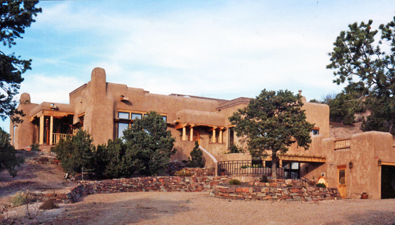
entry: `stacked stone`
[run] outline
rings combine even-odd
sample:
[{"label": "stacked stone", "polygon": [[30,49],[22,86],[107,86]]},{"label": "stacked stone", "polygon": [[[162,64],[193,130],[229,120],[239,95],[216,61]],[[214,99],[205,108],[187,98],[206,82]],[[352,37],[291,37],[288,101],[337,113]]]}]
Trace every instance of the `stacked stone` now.
[{"label": "stacked stone", "polygon": [[218,185],[224,185],[228,183],[231,178],[227,177],[199,176],[186,177],[168,176],[159,176],[157,177],[146,177],[140,178],[119,179],[96,181],[85,181],[81,182],[66,195],[68,199],[62,199],[63,203],[75,202],[82,196],[98,193],[108,193],[131,192],[210,192]]},{"label": "stacked stone", "polygon": [[213,191],[210,192],[210,196],[212,196],[229,199],[240,200],[261,200],[284,201],[313,201],[332,200],[336,200],[341,199],[340,194],[336,188],[309,187],[299,186],[295,186],[288,184],[293,182],[288,180],[287,184],[278,180],[276,182],[264,183],[254,182],[256,183],[251,183],[246,186],[239,185],[229,186],[216,186]]}]

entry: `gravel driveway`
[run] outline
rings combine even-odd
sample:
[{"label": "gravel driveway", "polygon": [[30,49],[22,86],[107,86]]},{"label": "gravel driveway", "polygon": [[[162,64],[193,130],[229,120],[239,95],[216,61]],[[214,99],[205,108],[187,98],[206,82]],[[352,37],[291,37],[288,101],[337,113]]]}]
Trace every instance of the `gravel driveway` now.
[{"label": "gravel driveway", "polygon": [[141,193],[99,194],[84,197],[79,203],[63,205],[58,209],[46,211],[34,220],[24,222],[47,222],[47,224],[148,224],[221,224],[310,224],[395,224],[395,199],[383,200],[368,200],[352,199],[334,201],[310,202],[280,202],[227,200],[209,197],[207,193],[182,193],[145,192]]}]

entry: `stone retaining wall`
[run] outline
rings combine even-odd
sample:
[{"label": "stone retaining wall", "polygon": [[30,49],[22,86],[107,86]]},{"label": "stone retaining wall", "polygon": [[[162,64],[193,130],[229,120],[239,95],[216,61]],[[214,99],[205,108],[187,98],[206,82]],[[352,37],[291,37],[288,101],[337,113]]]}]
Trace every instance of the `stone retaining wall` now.
[{"label": "stone retaining wall", "polygon": [[286,201],[310,201],[333,200],[337,200],[341,199],[340,194],[336,188],[308,187],[304,187],[289,180],[278,180],[277,182],[265,183],[256,182],[249,186],[232,185],[232,186],[227,185],[225,186],[216,186],[210,194],[212,196],[229,199],[242,200],[263,200]]},{"label": "stone retaining wall", "polygon": [[[57,202],[70,203],[77,201],[80,197],[92,194],[101,193],[139,192],[210,192],[211,196],[230,199],[253,200],[299,201],[305,201],[336,200],[341,198],[336,188],[303,187],[300,183],[295,183],[291,180],[278,180],[275,182],[262,183],[257,181],[237,186],[229,186],[229,181],[233,178],[225,176],[220,177],[208,176],[193,176],[189,177],[175,176],[159,176],[155,177],[144,177],[123,179],[118,179],[95,181],[86,181],[78,182],[77,186],[73,188],[67,193],[58,193],[34,194],[36,199],[41,201],[49,199],[53,199]],[[196,173],[202,172],[196,169]]]}]

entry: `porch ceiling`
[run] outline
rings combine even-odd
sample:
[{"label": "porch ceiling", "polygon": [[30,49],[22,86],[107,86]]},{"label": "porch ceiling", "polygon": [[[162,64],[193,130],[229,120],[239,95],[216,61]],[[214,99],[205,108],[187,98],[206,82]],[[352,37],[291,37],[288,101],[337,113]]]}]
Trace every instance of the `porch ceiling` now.
[{"label": "porch ceiling", "polygon": [[[311,155],[293,154],[285,154],[279,156],[279,159],[284,161],[303,162],[310,162],[325,163],[326,161],[326,157],[324,156]],[[267,157],[267,160],[271,160],[271,157]]]},{"label": "porch ceiling", "polygon": [[31,122],[36,118],[38,118],[42,116],[52,116],[56,118],[59,118],[64,117],[70,115],[74,115],[74,113],[72,112],[65,112],[50,110],[41,110],[30,118],[30,122]]}]

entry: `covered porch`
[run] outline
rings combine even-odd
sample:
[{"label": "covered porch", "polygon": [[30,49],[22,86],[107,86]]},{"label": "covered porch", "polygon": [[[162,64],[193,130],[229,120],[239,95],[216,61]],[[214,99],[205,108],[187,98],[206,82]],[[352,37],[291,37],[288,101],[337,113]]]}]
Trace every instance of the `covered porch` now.
[{"label": "covered porch", "polygon": [[35,126],[33,137],[33,142],[42,145],[53,145],[57,143],[61,138],[65,138],[69,134],[71,135],[73,132],[72,126],[74,113],[70,112],[63,112],[51,110],[41,110],[30,118],[30,122]]}]

